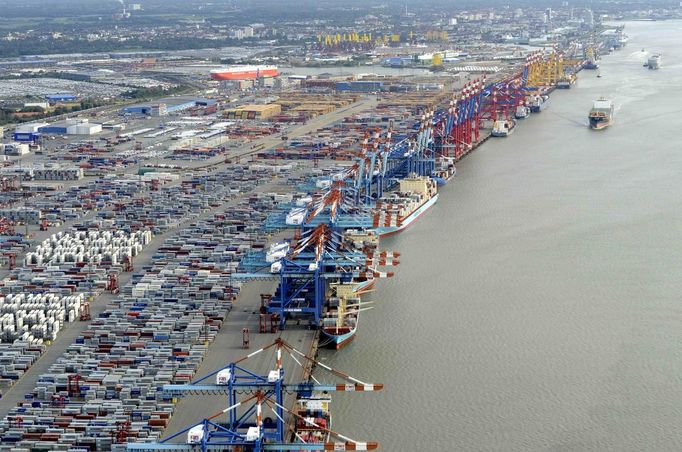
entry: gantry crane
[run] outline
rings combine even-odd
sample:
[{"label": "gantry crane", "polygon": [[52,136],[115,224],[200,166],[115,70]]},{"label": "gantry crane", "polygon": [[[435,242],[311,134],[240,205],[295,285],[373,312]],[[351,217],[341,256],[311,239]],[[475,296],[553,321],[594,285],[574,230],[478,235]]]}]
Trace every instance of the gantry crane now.
[{"label": "gantry crane", "polygon": [[[127,451],[160,451],[164,450],[193,451],[221,450],[228,451],[246,450],[254,452],[268,451],[337,450],[375,450],[379,443],[357,441],[336,432],[308,417],[302,416],[285,406],[285,394],[295,392],[299,398],[310,398],[316,394],[334,392],[369,392],[383,390],[383,384],[368,384],[330,367],[303,353],[280,338],[269,345],[215,371],[191,384],[177,385],[163,385],[162,392],[167,396],[209,395],[216,396],[227,396],[226,408],[155,443],[143,443],[127,442]],[[286,383],[282,357],[284,352],[291,357],[293,362],[306,369],[303,363],[313,364],[340,379],[344,383],[321,383],[316,377],[310,377],[314,382]],[[287,436],[287,417],[307,426],[312,426],[338,441],[308,442],[295,431]],[[272,348],[276,349],[275,368],[265,375],[246,369],[243,364],[249,359]],[[266,410],[270,411],[275,418],[263,418]],[[295,438],[298,442],[290,442],[288,438]]]},{"label": "gantry crane", "polygon": [[279,319],[279,329],[285,329],[289,320],[305,321],[312,328],[319,328],[331,282],[357,283],[357,290],[361,291],[374,282],[376,278],[387,278],[393,276],[393,272],[379,271],[378,267],[398,265],[397,253],[384,255],[382,259],[372,259],[364,251],[356,249],[344,241],[343,233],[329,224],[322,223],[315,227],[301,230],[299,239],[290,245],[286,243],[275,244],[269,252],[250,256],[248,263],[239,266],[245,272],[232,274],[232,279],[243,280],[277,278],[279,283],[274,295],[264,303],[264,314],[272,315]]},{"label": "gantry crane", "polygon": [[434,117],[436,136],[435,151],[440,158],[457,160],[467,153],[480,138],[481,116],[481,108],[483,104],[486,80],[485,76],[481,79],[477,79],[464,85],[459,93],[454,95],[450,101],[448,107],[437,112]]}]

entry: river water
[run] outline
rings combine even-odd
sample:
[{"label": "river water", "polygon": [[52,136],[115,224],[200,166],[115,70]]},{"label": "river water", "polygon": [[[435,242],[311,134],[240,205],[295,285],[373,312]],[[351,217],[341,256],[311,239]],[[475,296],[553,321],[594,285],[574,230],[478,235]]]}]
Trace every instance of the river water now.
[{"label": "river water", "polygon": [[[623,451],[682,450],[682,151],[680,144],[682,120],[682,22],[627,22],[626,31],[632,38],[627,47],[602,59],[601,78],[593,71],[583,71],[574,89],[552,93],[549,109],[528,119],[508,139],[492,139],[458,165],[458,177],[442,189],[439,203],[407,231],[383,244],[402,253],[396,277],[380,284],[375,309],[364,313],[356,341],[340,353],[323,352],[325,362],[366,381],[384,383],[387,389],[377,394],[339,394],[334,397],[334,428],[356,440],[379,440],[382,451]],[[604,131],[589,131],[586,118],[593,101],[602,95],[612,98],[617,108],[615,125]],[[645,51],[662,52],[662,70],[652,72],[643,67]]]}]

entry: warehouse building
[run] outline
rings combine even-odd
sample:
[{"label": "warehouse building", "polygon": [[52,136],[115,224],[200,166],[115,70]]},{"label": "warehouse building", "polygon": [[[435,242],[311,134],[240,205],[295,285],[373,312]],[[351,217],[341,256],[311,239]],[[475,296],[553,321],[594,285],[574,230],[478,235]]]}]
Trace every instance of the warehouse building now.
[{"label": "warehouse building", "polygon": [[37,133],[41,127],[45,127],[49,125],[48,123],[44,122],[37,122],[35,123],[29,123],[18,125],[15,129],[15,133]]},{"label": "warehouse building", "polygon": [[36,132],[14,132],[12,136],[12,140],[19,142],[35,142],[40,138],[41,134]]},{"label": "warehouse building", "polygon": [[268,104],[266,105],[245,105],[232,109],[226,110],[223,112],[223,116],[228,119],[259,120],[267,119],[280,114],[281,112],[281,105],[277,104]]},{"label": "warehouse building", "polygon": [[25,143],[11,143],[1,144],[0,142],[0,149],[4,155],[16,156],[20,156],[24,155],[29,154],[30,151],[29,144]]},{"label": "warehouse building", "polygon": [[46,125],[39,127],[37,131],[42,134],[78,135],[93,135],[102,132],[102,124],[91,123],[86,119],[80,119],[76,118],[74,119],[69,119]]},{"label": "warehouse building", "polygon": [[45,97],[50,103],[65,102],[71,102],[76,101],[78,97],[76,95],[68,93],[61,93],[59,94],[54,94],[46,95]]},{"label": "warehouse building", "polygon": [[362,92],[364,93],[381,91],[383,88],[383,82],[375,81],[355,81],[347,82],[336,82],[336,92]]},{"label": "warehouse building", "polygon": [[215,105],[217,101],[210,99],[196,98],[190,97],[181,96],[163,99],[152,103],[143,103],[125,107],[119,113],[127,115],[166,116],[166,115],[197,107],[202,107]]}]

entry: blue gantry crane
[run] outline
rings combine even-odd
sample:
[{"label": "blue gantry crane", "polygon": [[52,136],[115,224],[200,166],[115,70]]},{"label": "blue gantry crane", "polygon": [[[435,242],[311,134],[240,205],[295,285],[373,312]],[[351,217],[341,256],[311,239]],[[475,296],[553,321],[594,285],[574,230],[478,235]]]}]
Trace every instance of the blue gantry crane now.
[{"label": "blue gantry crane", "polygon": [[[161,390],[165,395],[177,397],[193,395],[228,396],[226,408],[157,442],[130,442],[126,444],[127,451],[162,451],[166,450],[187,451],[248,451],[252,452],[301,450],[372,450],[378,448],[378,443],[356,441],[316,422],[314,418],[306,417],[286,407],[285,394],[296,393],[298,398],[308,400],[318,394],[327,394],[331,392],[367,392],[383,390],[383,384],[368,384],[317,361],[279,338],[272,343],[190,384],[164,385]],[[316,378],[311,376],[312,382],[286,383],[282,357],[284,353],[291,357],[293,362],[306,369],[302,361],[316,366],[341,379],[344,383],[322,383]],[[245,362],[249,359],[272,348],[276,349],[275,368],[265,375],[246,369]],[[307,442],[295,431],[288,435],[287,428],[287,417],[304,425],[313,427],[324,434],[321,442]],[[269,410],[275,418],[264,417],[265,410]],[[287,439],[294,437],[299,441],[291,442]]]},{"label": "blue gantry crane", "polygon": [[285,328],[288,319],[294,318],[308,320],[311,326],[318,327],[321,320],[330,282],[350,283],[352,281],[358,281],[358,290],[362,290],[364,281],[372,281],[374,277],[388,277],[393,275],[389,272],[380,272],[367,265],[367,257],[364,253],[346,248],[343,244],[341,233],[329,225],[321,224],[315,228],[303,231],[300,239],[290,254],[278,261],[280,281],[272,300],[266,305],[267,312],[278,316],[281,328]]},{"label": "blue gantry crane", "polygon": [[278,278],[279,284],[273,296],[263,307],[264,313],[277,317],[280,329],[286,328],[288,320],[295,319],[298,323],[302,321],[312,328],[319,327],[331,283],[357,283],[356,292],[360,293],[372,285],[376,278],[393,277],[393,272],[378,271],[376,267],[398,265],[397,253],[393,253],[386,259],[370,259],[366,253],[345,243],[342,231],[324,222],[316,227],[302,230],[299,237],[293,242],[274,245],[268,252],[250,256],[248,264],[241,265],[241,273],[232,274],[232,278],[242,280],[270,278]]}]

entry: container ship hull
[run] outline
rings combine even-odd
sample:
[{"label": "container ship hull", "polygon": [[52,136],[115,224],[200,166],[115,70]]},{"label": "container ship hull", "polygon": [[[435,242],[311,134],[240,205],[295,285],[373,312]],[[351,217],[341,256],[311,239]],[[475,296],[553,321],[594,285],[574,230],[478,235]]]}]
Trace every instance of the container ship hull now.
[{"label": "container ship hull", "polygon": [[660,55],[656,55],[648,59],[646,66],[651,70],[658,70],[660,67]]},{"label": "container ship hull", "polygon": [[248,80],[263,77],[275,77],[279,75],[279,71],[277,67],[271,66],[248,66],[246,67],[241,67],[227,68],[211,71],[211,78],[214,80]]},{"label": "container ship hull", "polygon": [[518,119],[525,119],[529,117],[531,112],[529,107],[523,106],[519,106],[516,111],[515,114],[515,118]]},{"label": "container ship hull", "polygon": [[447,184],[456,174],[456,168],[454,164],[454,159],[447,158],[441,165],[441,169],[433,171],[431,178],[435,180],[438,186],[443,186]]},{"label": "container ship hull", "polygon": [[601,98],[594,102],[593,107],[588,115],[589,125],[592,130],[602,130],[610,126],[613,122],[614,107],[612,102],[604,98]]},{"label": "container ship hull", "polygon": [[386,237],[401,232],[411,225],[415,221],[438,201],[439,194],[436,194],[418,208],[411,214],[405,218],[399,226],[387,226],[374,228],[375,230],[380,237]]},{"label": "container ship hull", "polygon": [[510,135],[514,132],[516,126],[516,122],[512,120],[504,120],[500,121],[495,121],[491,135],[494,137],[506,137]]},{"label": "container ship hull", "polygon": [[333,284],[331,295],[327,300],[327,308],[322,323],[321,333],[323,344],[330,348],[338,350],[345,346],[353,340],[357,331],[361,309],[361,300],[359,293],[368,286],[368,282],[364,281],[360,283],[342,284]]},{"label": "container ship hull", "polygon": [[347,345],[354,340],[357,330],[357,326],[353,328],[328,328],[322,329],[322,343],[326,343],[329,348],[339,350]]},{"label": "container ship hull", "polygon": [[590,128],[594,130],[602,130],[612,125],[612,121],[611,120],[605,121],[596,121],[590,120]]},{"label": "container ship hull", "polygon": [[544,96],[540,99],[536,99],[531,103],[530,108],[531,113],[539,113],[547,108],[547,107],[549,103],[549,98],[546,96]]},{"label": "container ship hull", "polygon": [[573,77],[569,79],[560,80],[557,84],[557,88],[560,89],[571,89],[574,84],[576,83],[576,79]]}]

